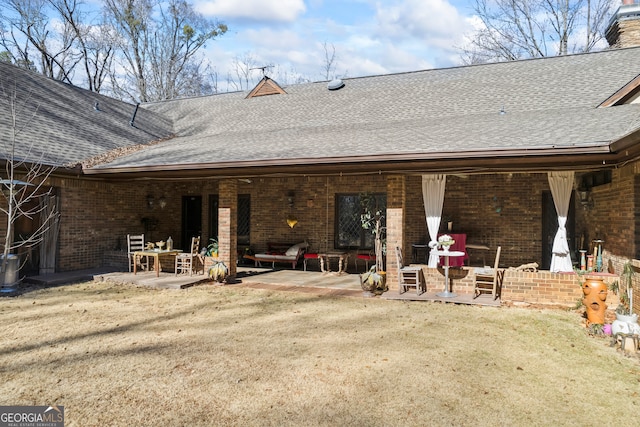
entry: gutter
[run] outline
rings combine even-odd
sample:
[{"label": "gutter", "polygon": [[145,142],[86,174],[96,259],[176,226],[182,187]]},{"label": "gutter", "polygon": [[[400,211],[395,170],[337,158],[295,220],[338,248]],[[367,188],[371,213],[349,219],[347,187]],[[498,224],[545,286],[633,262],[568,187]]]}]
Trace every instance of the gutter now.
[{"label": "gutter", "polygon": [[231,167],[248,167],[314,164],[328,164],[361,162],[399,162],[429,160],[502,158],[537,156],[565,155],[570,154],[607,154],[611,152],[608,144],[606,145],[597,145],[587,148],[581,147],[559,148],[544,148],[510,149],[486,151],[464,151],[450,152],[383,154],[362,156],[309,158],[295,158],[253,161],[233,161],[210,163],[197,163],[149,166],[135,166],[95,168],[90,168],[82,170],[86,175],[130,172],[196,170],[209,169],[223,169]]},{"label": "gutter", "polygon": [[[233,177],[250,175],[255,176],[280,176],[326,174],[409,173],[423,173],[427,171],[434,173],[478,173],[561,170],[589,170],[615,166],[620,160],[617,153],[612,153],[609,144],[605,142],[598,142],[591,146],[552,148],[547,147],[482,151],[469,151],[426,153],[387,153],[376,155],[340,157],[306,158],[237,161],[210,163],[200,163],[146,166],[130,166],[107,168],[90,168],[82,170],[84,175],[114,179],[176,179]],[[629,161],[628,156],[620,161]]]}]

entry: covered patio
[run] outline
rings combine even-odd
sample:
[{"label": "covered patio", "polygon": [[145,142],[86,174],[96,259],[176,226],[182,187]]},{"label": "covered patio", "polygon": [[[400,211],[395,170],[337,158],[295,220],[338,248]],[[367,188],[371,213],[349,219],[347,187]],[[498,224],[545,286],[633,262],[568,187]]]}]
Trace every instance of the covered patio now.
[{"label": "covered patio", "polygon": [[[110,281],[157,289],[184,289],[194,286],[227,286],[300,292],[329,296],[366,297],[360,285],[358,274],[354,273],[341,274],[283,269],[260,268],[240,266],[237,270],[236,280],[232,283],[222,284],[211,281],[205,276],[200,274],[188,275],[182,274],[178,275],[168,272],[161,272],[157,276],[154,271],[143,271],[136,274],[112,268],[104,268],[55,273],[27,277],[23,286],[16,289],[17,293],[29,290],[29,285],[52,287],[83,281]],[[442,277],[436,278],[427,284],[427,292],[418,295],[411,291],[400,293],[394,288],[382,294],[381,298],[389,300],[412,301],[425,301],[493,306],[501,306],[501,298],[496,299],[483,295],[474,299],[471,294],[461,293],[452,298],[443,298],[437,295],[442,289]]]},{"label": "covered patio", "polygon": [[[573,304],[579,297],[578,279],[572,271],[582,250],[592,254],[592,241],[603,240],[599,273],[617,274],[626,260],[638,258],[638,203],[640,191],[640,129],[637,125],[640,51],[636,48],[544,59],[345,79],[339,90],[330,90],[325,82],[294,85],[268,96],[240,92],[141,105],[134,128],[129,122],[130,112],[137,107],[95,94],[81,94],[55,82],[39,77],[35,80],[16,67],[1,65],[22,90],[33,90],[33,100],[42,104],[38,112],[52,122],[69,122],[77,132],[53,131],[37,120],[24,138],[41,141],[40,132],[52,141],[48,148],[64,155],[51,161],[59,168],[46,180],[60,200],[59,231],[49,242],[57,273],[103,266],[111,253],[125,253],[125,235],[144,233],[148,242],[172,240],[184,251],[193,237],[200,236],[203,247],[214,237],[219,243],[218,260],[228,265],[230,276],[239,278],[244,253],[265,253],[273,242],[294,245],[306,242],[310,253],[372,251],[371,234],[362,228],[359,199],[366,193],[384,202],[387,248],[400,247],[408,262],[416,245],[431,247],[439,233],[448,232],[464,235],[467,246],[488,248],[484,264],[490,264],[497,247],[501,247],[500,267],[505,268],[501,301]],[[103,128],[87,126],[86,120],[62,114],[51,101],[53,92],[65,105],[111,105],[93,113]],[[397,265],[392,251],[386,250],[385,267],[391,292],[397,291]],[[442,280],[430,253],[426,263],[427,288],[441,289]],[[424,176],[443,177],[436,197],[424,197]],[[471,294],[471,269],[467,275],[452,282],[457,294]],[[530,264],[538,265],[533,273],[512,270]],[[551,175],[563,175],[561,186],[552,185]],[[278,85],[266,76],[262,85]]]}]

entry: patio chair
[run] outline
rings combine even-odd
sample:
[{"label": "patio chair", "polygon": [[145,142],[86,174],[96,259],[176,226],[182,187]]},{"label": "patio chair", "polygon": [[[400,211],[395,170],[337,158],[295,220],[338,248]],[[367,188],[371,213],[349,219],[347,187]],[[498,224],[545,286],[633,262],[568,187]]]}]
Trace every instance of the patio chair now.
[{"label": "patio chair", "polygon": [[[128,262],[129,272],[133,272],[134,263],[138,261],[133,257],[135,252],[145,250],[144,234],[139,235],[135,235],[127,234],[128,254]],[[147,272],[149,269],[149,257],[144,257],[145,261],[143,264],[142,260],[142,256],[140,260],[140,265],[146,268]]]},{"label": "patio chair", "polygon": [[197,237],[192,237],[190,251],[188,252],[177,254],[175,260],[175,275],[189,272],[190,277],[195,270],[197,272],[201,269],[204,275],[204,264],[200,257],[200,236]]},{"label": "patio chair", "polygon": [[307,272],[307,264],[308,260],[313,259],[315,259],[318,264],[318,269],[320,269],[319,264],[319,254],[317,253],[304,253],[303,258],[303,270]]},{"label": "patio chair", "polygon": [[401,248],[396,246],[396,257],[398,269],[399,291],[400,294],[406,292],[408,287],[415,287],[417,295],[420,295],[426,291],[426,284],[423,277],[421,267],[404,266]]},{"label": "patio chair", "polygon": [[354,264],[356,272],[358,272],[358,261],[362,261],[365,262],[366,267],[365,271],[369,271],[369,263],[375,263],[376,261],[376,256],[372,252],[369,252],[365,253],[357,253],[355,257],[354,258]]},{"label": "patio chair", "polygon": [[499,269],[499,262],[501,251],[501,247],[498,247],[496,253],[494,265],[493,269],[476,269],[474,284],[474,299],[483,294],[490,294],[493,299],[498,299],[501,293],[502,283],[504,275],[504,269]]}]

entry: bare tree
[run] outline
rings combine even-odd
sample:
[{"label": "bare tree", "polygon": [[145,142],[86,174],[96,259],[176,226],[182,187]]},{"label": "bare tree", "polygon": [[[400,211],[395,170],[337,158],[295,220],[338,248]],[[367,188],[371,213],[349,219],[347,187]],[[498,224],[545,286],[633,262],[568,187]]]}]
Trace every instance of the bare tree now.
[{"label": "bare tree", "polygon": [[194,87],[194,83],[189,78],[190,74],[185,70],[198,69],[204,60],[195,55],[208,42],[228,31],[226,25],[204,18],[194,10],[192,5],[183,0],[170,0],[166,3],[156,3],[152,0],[105,0],[105,10],[118,36],[118,46],[123,56],[123,60],[118,62],[111,75],[111,81],[115,90],[120,96],[143,102],[176,98]]},{"label": "bare tree", "polygon": [[335,77],[335,71],[336,67],[335,63],[336,59],[336,53],[334,44],[329,44],[325,41],[323,45],[325,60],[323,66],[323,72],[325,80],[329,80],[333,77]]},{"label": "bare tree", "polygon": [[256,79],[257,73],[253,72],[259,67],[257,61],[254,55],[250,52],[246,52],[241,56],[237,55],[232,62],[232,68],[227,75],[227,85],[230,90],[246,90],[255,85],[258,80]]},{"label": "bare tree", "polygon": [[616,0],[475,0],[473,8],[476,16],[480,19],[482,26],[472,37],[470,46],[463,48],[463,60],[468,63],[476,63],[513,60],[526,58],[550,56],[592,51],[604,37],[608,17]]},{"label": "bare tree", "polygon": [[312,79],[305,75],[300,73],[292,66],[288,69],[282,66],[275,64],[273,72],[274,78],[279,84],[284,85],[300,84],[307,83],[312,81]]},{"label": "bare tree", "polygon": [[99,92],[106,78],[114,53],[112,32],[103,22],[96,25],[90,25],[91,20],[88,13],[81,10],[82,1],[73,0],[48,0],[52,7],[56,10],[70,32],[74,35],[75,49],[78,53],[79,60],[83,66],[87,87],[90,91]]},{"label": "bare tree", "polygon": [[71,83],[72,73],[79,59],[73,48],[76,37],[70,26],[65,22],[60,30],[52,29],[49,7],[50,3],[46,0],[0,0],[0,4],[4,10],[2,17],[4,24],[9,29],[2,33],[0,41],[5,49],[12,54],[14,63],[31,68],[35,67],[42,73],[49,77]]},{"label": "bare tree", "polygon": [[[38,106],[31,104],[29,94],[20,100],[19,91],[15,86],[9,90],[0,80],[0,102],[6,103],[8,115],[10,133],[7,139],[0,141],[0,161],[5,162],[5,175],[0,186],[4,200],[0,208],[6,220],[6,228],[2,251],[3,256],[0,262],[0,285],[13,285],[5,282],[9,255],[15,253],[20,247],[33,247],[42,243],[49,232],[57,233],[58,214],[55,197],[46,183],[54,168],[43,163],[42,156],[38,156],[31,150],[33,142],[21,140],[22,131],[29,126],[37,114]],[[22,235],[15,239],[14,225],[20,217],[35,221],[38,226],[27,235]]]},{"label": "bare tree", "polygon": [[110,65],[114,51],[109,29],[104,24],[94,22],[98,14],[88,12],[82,0],[0,0],[3,12],[0,16],[0,26],[6,29],[0,32],[0,43],[6,50],[6,54],[11,62],[22,67],[36,70],[52,78],[72,83],[76,68],[79,64],[88,89],[98,93],[107,76],[106,71]]}]

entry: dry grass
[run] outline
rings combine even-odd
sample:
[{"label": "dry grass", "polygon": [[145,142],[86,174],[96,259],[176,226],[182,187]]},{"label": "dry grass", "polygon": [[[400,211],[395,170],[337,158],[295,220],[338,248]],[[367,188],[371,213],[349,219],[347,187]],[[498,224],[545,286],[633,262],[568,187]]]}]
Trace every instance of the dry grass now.
[{"label": "dry grass", "polygon": [[0,316],[4,325],[0,340],[0,405],[64,405],[67,426],[285,426],[564,425],[602,425],[635,426],[640,408],[640,366],[637,358],[628,358],[608,345],[608,340],[588,336],[578,313],[568,311],[481,307],[431,303],[407,303],[375,299],[319,297],[305,294],[226,287],[202,286],[180,291],[161,291],[110,283],[91,282],[26,293],[21,297],[0,299]]}]

